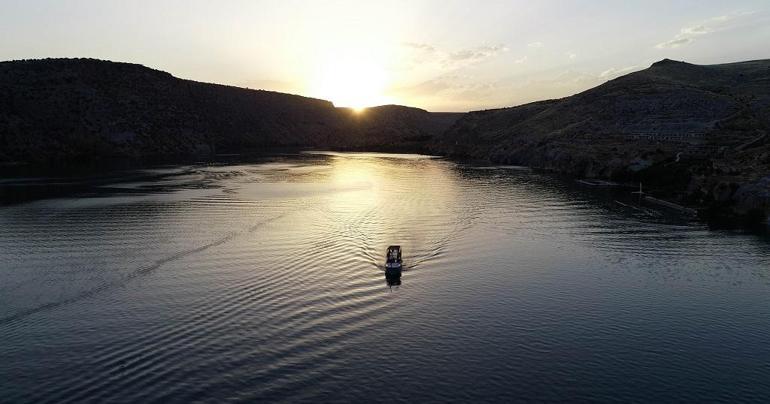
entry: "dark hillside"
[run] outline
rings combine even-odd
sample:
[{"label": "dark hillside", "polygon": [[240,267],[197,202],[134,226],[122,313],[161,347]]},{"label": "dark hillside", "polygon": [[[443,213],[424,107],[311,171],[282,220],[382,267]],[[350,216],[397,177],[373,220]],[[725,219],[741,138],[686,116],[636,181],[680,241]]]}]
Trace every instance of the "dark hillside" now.
[{"label": "dark hillside", "polygon": [[644,70],[626,75],[584,92],[566,98],[528,104],[517,107],[468,113],[434,143],[434,150],[439,153],[545,168],[578,176],[608,178],[624,181],[643,181],[657,194],[689,205],[709,207],[731,206],[740,212],[767,211],[770,198],[770,142],[767,135],[770,124],[770,60],[765,60],[706,66],[663,60]]},{"label": "dark hillside", "polygon": [[143,159],[193,156],[263,150],[279,147],[322,148],[390,148],[415,141],[424,146],[434,136],[444,131],[460,114],[432,114],[419,109],[395,106],[376,108],[360,116],[347,109],[336,108],[328,101],[268,91],[247,89],[178,79],[169,74],[139,65],[86,59],[49,59],[0,63],[0,161],[53,164],[116,157]]}]

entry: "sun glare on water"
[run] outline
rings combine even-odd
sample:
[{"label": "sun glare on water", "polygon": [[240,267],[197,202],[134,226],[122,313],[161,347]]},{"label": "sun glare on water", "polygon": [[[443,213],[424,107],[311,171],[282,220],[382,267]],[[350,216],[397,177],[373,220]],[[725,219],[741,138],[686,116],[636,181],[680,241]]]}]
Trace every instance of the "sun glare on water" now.
[{"label": "sun glare on water", "polygon": [[343,58],[341,59],[333,59],[323,64],[314,77],[312,84],[313,88],[312,92],[314,96],[332,101],[337,107],[348,107],[358,112],[362,111],[368,107],[387,104],[392,102],[385,94],[388,79],[385,69],[373,62],[361,59]]}]

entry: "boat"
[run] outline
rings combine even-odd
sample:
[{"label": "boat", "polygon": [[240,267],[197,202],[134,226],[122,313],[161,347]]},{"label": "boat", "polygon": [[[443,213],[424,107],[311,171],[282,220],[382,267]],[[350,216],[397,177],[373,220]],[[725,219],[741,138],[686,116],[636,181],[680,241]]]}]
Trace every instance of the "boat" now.
[{"label": "boat", "polygon": [[388,247],[386,255],[386,263],[385,265],[386,271],[400,271],[402,268],[402,251],[400,246],[396,245],[393,245]]}]

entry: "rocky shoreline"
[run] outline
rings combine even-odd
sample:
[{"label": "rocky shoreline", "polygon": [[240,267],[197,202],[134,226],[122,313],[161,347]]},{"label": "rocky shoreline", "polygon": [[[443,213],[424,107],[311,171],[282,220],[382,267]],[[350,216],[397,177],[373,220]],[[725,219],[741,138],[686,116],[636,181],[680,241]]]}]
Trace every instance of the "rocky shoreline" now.
[{"label": "rocky shoreline", "polygon": [[451,156],[484,159],[497,163],[523,165],[570,175],[576,178],[599,178],[625,183],[642,183],[651,196],[698,210],[701,217],[711,221],[766,224],[770,210],[770,61],[766,60],[721,65],[703,66],[664,60],[645,70],[624,76],[574,96],[524,105],[517,107],[468,113],[447,131],[434,145],[434,152]]}]

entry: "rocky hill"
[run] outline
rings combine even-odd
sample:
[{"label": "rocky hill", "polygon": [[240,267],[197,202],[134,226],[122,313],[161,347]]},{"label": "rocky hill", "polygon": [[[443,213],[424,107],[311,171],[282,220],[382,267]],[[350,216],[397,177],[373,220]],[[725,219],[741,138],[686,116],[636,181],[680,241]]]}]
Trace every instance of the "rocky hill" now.
[{"label": "rocky hill", "polygon": [[703,66],[666,60],[574,96],[532,103],[516,107],[459,114],[432,113],[419,109],[393,105],[371,108],[363,113],[335,107],[328,101],[268,91],[247,89],[185,80],[140,65],[85,59],[49,59],[0,63],[0,164],[35,164],[56,165],[117,158],[138,160],[204,157],[214,154],[258,152],[279,148],[308,148],[424,152],[533,166],[583,177],[608,178],[627,183],[640,181],[657,197],[714,212],[767,217],[770,207],[770,60]]},{"label": "rocky hill", "polygon": [[274,92],[248,89],[185,80],[140,65],[87,59],[48,59],[0,63],[0,162],[56,164],[118,157],[136,159],[206,156],[216,153],[237,153],[282,147],[391,150],[400,148],[423,149],[427,142],[450,126],[460,114],[435,114],[413,108],[386,105],[360,114],[344,108],[336,108],[328,101]]},{"label": "rocky hill", "polygon": [[434,152],[450,155],[486,159],[504,163],[529,165],[585,177],[609,178],[621,181],[643,181],[654,194],[685,204],[722,211],[728,210],[741,214],[766,214],[770,205],[770,140],[767,135],[770,124],[770,60],[703,66],[663,59],[644,70],[626,75],[579,94],[561,99],[538,102],[511,108],[473,112],[466,115],[434,142]]},{"label": "rocky hill", "polygon": [[[372,145],[377,145],[380,150],[411,152],[427,152],[430,141],[436,140],[464,114],[458,113],[432,113],[421,109],[396,105],[386,105],[369,108],[363,113],[349,112],[352,119],[351,126],[355,127],[356,138],[347,138],[345,148],[352,149],[366,149]],[[398,143],[392,140],[398,138]]]}]

